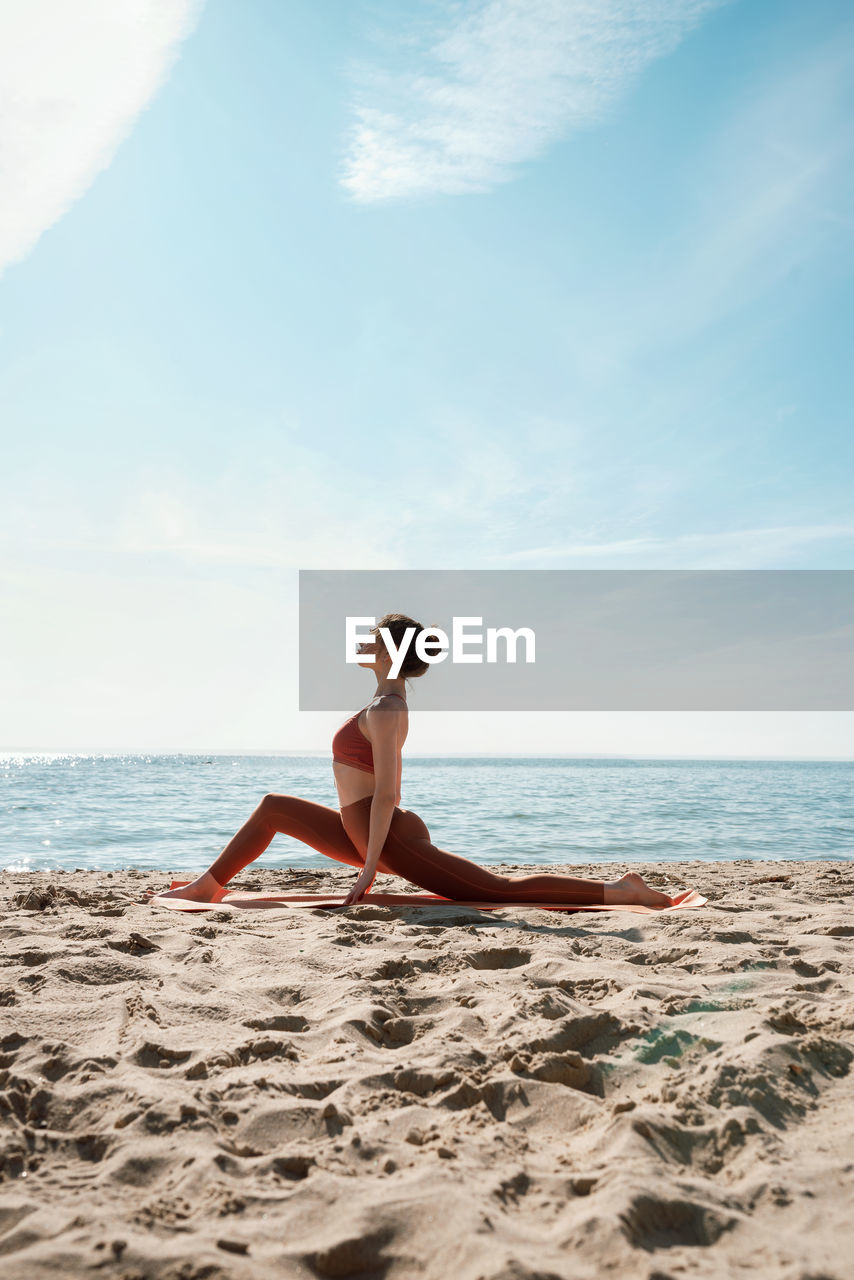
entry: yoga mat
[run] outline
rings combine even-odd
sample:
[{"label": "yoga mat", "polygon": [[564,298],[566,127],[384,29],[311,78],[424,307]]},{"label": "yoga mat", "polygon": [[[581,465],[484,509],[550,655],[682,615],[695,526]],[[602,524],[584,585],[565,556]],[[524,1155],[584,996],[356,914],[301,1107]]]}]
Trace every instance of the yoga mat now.
[{"label": "yoga mat", "polygon": [[[631,904],[592,904],[588,905],[520,902],[493,902],[453,900],[430,894],[367,893],[356,906],[420,907],[445,905],[483,910],[495,910],[505,908],[528,908],[569,912],[592,911],[628,911],[633,913],[658,915],[679,910],[704,906],[709,901],[695,890],[689,889],[674,896],[672,906],[663,908],[655,908]],[[231,911],[264,910],[290,908],[340,909],[347,893],[311,895],[264,894],[229,891],[219,901],[198,903],[179,899],[166,899],[157,894],[151,897],[150,904],[180,911],[226,910]],[[173,880],[169,889],[180,887],[191,882],[182,880]]]}]

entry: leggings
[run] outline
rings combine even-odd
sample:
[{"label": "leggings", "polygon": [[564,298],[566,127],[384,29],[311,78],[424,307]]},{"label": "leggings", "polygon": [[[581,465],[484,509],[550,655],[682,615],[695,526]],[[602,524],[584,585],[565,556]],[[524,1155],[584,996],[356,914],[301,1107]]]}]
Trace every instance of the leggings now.
[{"label": "leggings", "polygon": [[[390,826],[376,871],[399,876],[434,894],[453,900],[597,904],[604,904],[604,882],[553,874],[501,876],[474,862],[434,846],[427,827],[418,814],[395,806]],[[339,810],[294,796],[268,794],[208,870],[222,887],[267,848],[277,832],[296,838],[325,855],[355,868],[363,868],[368,841],[372,798],[371,794]]]}]

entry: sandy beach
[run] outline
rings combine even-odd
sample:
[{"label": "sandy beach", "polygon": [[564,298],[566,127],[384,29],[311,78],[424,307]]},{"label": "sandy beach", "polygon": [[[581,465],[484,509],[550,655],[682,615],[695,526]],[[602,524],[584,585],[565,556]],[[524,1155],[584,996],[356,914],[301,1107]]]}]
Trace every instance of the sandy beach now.
[{"label": "sandy beach", "polygon": [[[4,962],[0,985],[0,1255],[6,1274],[18,1278],[95,1274],[133,1280],[199,1280],[203,1277],[460,1277],[464,1280],[548,1280],[609,1274],[653,1280],[754,1275],[764,1280],[845,1280],[854,1254],[854,981],[852,973],[854,863],[754,862],[645,864],[638,868],[658,888],[696,888],[710,900],[703,908],[661,916],[613,912],[567,915],[526,907],[483,912],[456,906],[181,913],[150,906],[143,892],[171,878],[133,871],[4,873],[0,887]],[[354,872],[333,866],[323,873],[251,869],[232,887],[263,891],[347,892]],[[629,868],[587,864],[571,873],[609,879]],[[404,892],[406,883],[379,875],[374,890]]]}]

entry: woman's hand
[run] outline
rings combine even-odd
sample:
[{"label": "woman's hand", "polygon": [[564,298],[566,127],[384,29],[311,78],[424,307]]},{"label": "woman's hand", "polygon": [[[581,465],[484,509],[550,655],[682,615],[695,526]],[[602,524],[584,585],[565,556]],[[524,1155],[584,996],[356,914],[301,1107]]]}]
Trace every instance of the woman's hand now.
[{"label": "woman's hand", "polygon": [[364,869],[360,874],[356,882],[342,904],[344,907],[354,905],[361,901],[365,893],[369,890],[376,874],[375,870],[369,874]]}]

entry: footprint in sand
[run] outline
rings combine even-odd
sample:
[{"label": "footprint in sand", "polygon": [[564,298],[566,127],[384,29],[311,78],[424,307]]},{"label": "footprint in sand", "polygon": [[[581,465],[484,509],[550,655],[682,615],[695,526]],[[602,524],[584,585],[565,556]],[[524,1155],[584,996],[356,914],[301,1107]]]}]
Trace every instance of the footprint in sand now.
[{"label": "footprint in sand", "polygon": [[514,968],[531,963],[531,952],[517,947],[491,947],[480,951],[466,953],[465,958],[471,968],[479,970],[494,970]]}]

